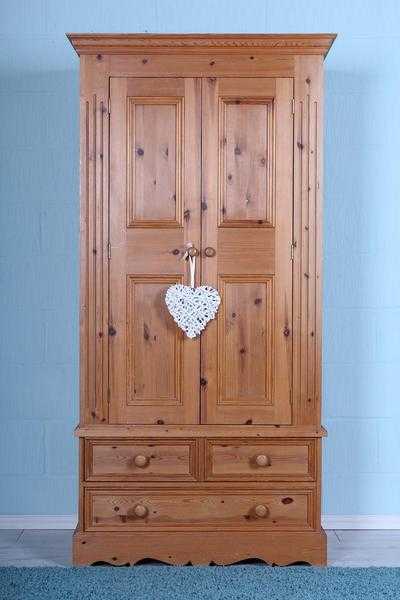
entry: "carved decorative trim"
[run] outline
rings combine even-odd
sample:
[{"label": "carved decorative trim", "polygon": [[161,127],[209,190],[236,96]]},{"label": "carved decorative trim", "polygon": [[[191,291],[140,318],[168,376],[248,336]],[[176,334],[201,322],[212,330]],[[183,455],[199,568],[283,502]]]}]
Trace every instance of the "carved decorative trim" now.
[{"label": "carved decorative trim", "polygon": [[167,532],[140,532],[140,536],[119,532],[86,532],[78,530],[74,533],[73,544],[73,557],[75,565],[87,565],[99,561],[103,561],[113,565],[135,564],[142,559],[149,557],[149,548],[151,548],[150,557],[174,565],[186,565],[189,561],[193,564],[207,565],[211,563],[225,565],[251,558],[259,558],[270,564],[286,565],[299,561],[315,565],[326,565],[326,534],[322,531],[283,532],[271,531],[234,531]]},{"label": "carved decorative trim", "polygon": [[303,54],[326,55],[337,35],[329,33],[323,34],[223,34],[218,35],[206,34],[153,34],[149,35],[135,34],[91,34],[71,33],[66,35],[78,54],[126,54],[140,52],[159,52],[177,50],[186,52],[219,51],[230,51],[241,52],[250,50],[278,54]]}]

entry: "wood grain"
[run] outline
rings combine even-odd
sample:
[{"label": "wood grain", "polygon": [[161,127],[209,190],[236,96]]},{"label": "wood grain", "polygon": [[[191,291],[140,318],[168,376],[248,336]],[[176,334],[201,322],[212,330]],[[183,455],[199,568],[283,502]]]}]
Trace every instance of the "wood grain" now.
[{"label": "wood grain", "polygon": [[[225,79],[209,78],[203,80],[203,204],[202,231],[203,245],[216,248],[216,256],[203,261],[202,280],[219,288],[224,300],[216,322],[210,323],[202,336],[202,362],[201,377],[205,383],[202,387],[202,423],[248,424],[291,423],[292,317],[292,270],[290,252],[292,237],[292,146],[293,142],[292,81],[288,79],[264,80],[265,95],[262,100],[262,85],[259,79],[234,80],[226,84]],[[243,155],[250,154],[240,168],[240,179],[245,178],[243,169],[247,169],[246,182],[253,181],[253,170],[261,168],[259,162],[265,159],[264,169],[274,173],[265,184],[266,188],[257,190],[257,196],[252,198],[253,188],[248,188],[251,203],[264,207],[266,219],[255,222],[253,218],[227,222],[232,228],[225,234],[225,182],[221,183],[221,177],[237,176],[223,158],[227,152],[241,160]],[[231,141],[221,114],[221,106],[226,88],[239,112],[250,101],[273,103],[273,115],[265,110],[263,130],[272,141],[268,144],[275,151],[249,154],[250,130],[242,138],[233,132]],[[239,185],[235,202],[248,203],[249,199]],[[268,184],[272,190],[273,202],[267,203]],[[264,253],[260,249],[264,247],[269,251]]]},{"label": "wood grain", "polygon": [[160,560],[168,564],[183,565],[190,563],[196,565],[220,564],[225,565],[256,557],[270,564],[285,566],[300,561],[317,566],[326,566],[326,536],[324,531],[281,532],[264,530],[260,532],[255,531],[235,532],[224,531],[178,532],[169,531],[168,535],[142,531],[139,536],[133,537],[131,533],[115,532],[76,532],[74,536],[74,553],[73,560],[75,565],[86,565],[101,561],[116,565],[135,564],[144,557]]},{"label": "wood grain", "polygon": [[[97,440],[88,442],[86,449],[86,481],[155,481],[159,480],[172,481],[195,481],[198,477],[199,460],[198,455],[198,445],[195,440],[160,440],[154,439],[129,441],[117,439],[115,440]],[[135,461],[137,457],[146,458],[137,465]]]},{"label": "wood grain", "polygon": [[[207,440],[206,449],[206,479],[210,480],[219,481],[228,479],[233,480],[267,480],[282,479],[286,481],[291,479],[300,480],[313,480],[316,475],[316,450],[314,441],[302,442],[295,440],[291,441],[287,440],[283,443],[272,440],[255,441],[254,439],[218,440]],[[257,459],[260,457],[266,459],[258,464]]]},{"label": "wood grain", "polygon": [[[136,88],[135,82],[127,78],[111,78],[111,127],[110,166],[111,170],[110,239],[111,250],[110,271],[110,322],[115,335],[110,337],[110,422],[143,424],[196,423],[199,418],[199,340],[184,339],[182,331],[176,326],[167,310],[164,299],[167,288],[176,283],[186,283],[186,263],[181,260],[186,242],[190,240],[199,248],[200,228],[200,86],[194,79],[167,81],[139,80]],[[145,138],[132,140],[127,120],[133,98],[138,106],[169,106],[167,102],[181,106],[182,115],[175,123],[176,148],[180,147],[176,180],[185,197],[182,218],[180,209],[176,209],[176,220],[167,222],[161,207],[166,203],[175,207],[176,198],[171,198],[171,192],[161,174],[160,193],[141,195],[146,206],[151,205],[143,219],[143,210],[137,220],[137,203],[133,210],[127,183],[127,170],[133,168],[131,154],[127,148],[135,147],[136,162],[146,157],[147,167],[138,171],[135,166],[135,188],[141,176],[154,182],[155,173],[165,173],[157,164],[171,158],[166,156],[165,120],[161,119],[158,127],[147,125]]]},{"label": "wood grain", "polygon": [[[248,558],[258,558],[281,565],[300,560],[320,565],[326,563],[326,540],[321,528],[321,439],[326,433],[320,424],[321,366],[322,59],[335,37],[330,34],[298,35],[73,35],[69,37],[81,55],[81,179],[80,424],[76,433],[80,440],[79,528],[74,537],[74,563],[84,565],[100,559],[115,564],[134,563],[147,556],[173,564],[229,563]],[[200,339],[186,340],[167,313],[163,299],[168,285],[187,282],[186,267],[181,258],[187,241],[200,250],[196,282],[217,286],[223,299],[217,320],[210,323]]]},{"label": "wood grain", "polygon": [[223,405],[230,405],[234,408],[247,406],[247,418],[256,423],[273,417],[274,409],[267,415],[265,406],[273,404],[273,367],[274,363],[273,326],[274,280],[272,276],[240,276],[220,276],[219,285],[223,306],[218,319],[219,359],[219,395],[218,404]]},{"label": "wood grain", "polygon": [[[171,490],[161,491],[133,491],[127,492],[123,489],[105,490],[87,489],[85,494],[86,510],[85,531],[102,529],[106,531],[151,529],[155,530],[182,529],[254,529],[305,530],[313,528],[313,517],[312,512],[313,492],[286,489],[280,493],[261,490],[251,493],[239,490],[227,492],[210,491],[206,494],[197,491],[187,492]],[[261,519],[255,510],[258,506],[266,507],[265,515]],[[140,512],[135,510],[139,506]]]},{"label": "wood grain", "polygon": [[127,193],[128,227],[160,225],[167,226],[180,226],[182,218],[181,178],[182,162],[182,98],[158,97],[143,98],[139,97],[129,97],[127,109],[128,113],[127,126],[128,130],[127,149]]},{"label": "wood grain", "polygon": [[97,65],[91,56],[81,59],[80,104],[80,256],[80,416],[81,423],[108,422],[107,388],[108,370],[108,347],[106,342],[108,299],[107,280],[108,200],[108,115],[107,111],[108,97],[108,87],[105,74],[108,68],[108,60]]},{"label": "wood grain", "polygon": [[[266,224],[271,222],[273,194],[273,129],[272,120],[273,110],[272,101],[251,99],[244,100],[221,98],[220,103],[220,142],[222,146],[221,150],[220,177],[220,225],[234,227],[239,225]],[[242,80],[241,85],[246,86],[246,80]]]},{"label": "wood grain", "polygon": [[321,342],[322,320],[321,316],[322,286],[322,136],[323,125],[322,104],[322,60],[299,56],[296,60],[296,97],[294,152],[294,185],[295,203],[294,236],[296,243],[294,258],[294,340],[293,369],[296,410],[296,424],[304,424],[319,423],[321,416]]},{"label": "wood grain", "polygon": [[290,54],[326,54],[334,41],[336,34],[325,33],[305,34],[144,34],[120,34],[68,33],[68,38],[78,54],[116,53],[121,54],[146,49],[147,52],[165,52],[169,50],[174,51],[199,53],[210,50],[224,52],[229,49],[239,52],[250,50],[279,55]]},{"label": "wood grain", "polygon": [[271,437],[284,438],[299,437],[303,438],[324,437],[328,434],[323,427],[319,426],[273,426],[251,425],[253,426],[203,424],[199,425],[121,425],[105,424],[107,425],[90,425],[77,427],[74,434],[78,437],[96,438],[101,437],[127,437],[132,438],[139,437],[223,437],[256,437],[267,438]]}]

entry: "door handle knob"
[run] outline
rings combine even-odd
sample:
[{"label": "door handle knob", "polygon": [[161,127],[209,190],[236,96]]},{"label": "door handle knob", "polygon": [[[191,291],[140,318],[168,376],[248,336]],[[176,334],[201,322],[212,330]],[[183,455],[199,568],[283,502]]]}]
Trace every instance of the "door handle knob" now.
[{"label": "door handle knob", "polygon": [[148,514],[148,509],[146,506],[139,504],[137,504],[134,508],[134,513],[136,517],[141,518],[145,518]]},{"label": "door handle knob", "polygon": [[216,254],[216,250],[212,247],[207,247],[204,249],[204,253],[206,257],[214,257]]},{"label": "door handle knob", "polygon": [[190,257],[195,257],[199,255],[199,253],[198,249],[193,246],[189,248],[188,248],[187,252]]}]

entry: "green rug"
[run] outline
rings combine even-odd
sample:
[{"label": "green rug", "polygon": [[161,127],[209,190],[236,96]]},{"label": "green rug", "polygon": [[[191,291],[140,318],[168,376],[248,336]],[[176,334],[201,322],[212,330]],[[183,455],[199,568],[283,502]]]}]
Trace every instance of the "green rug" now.
[{"label": "green rug", "polygon": [[246,566],[225,567],[179,567],[157,566],[66,568],[0,568],[0,600],[136,600],[286,600],[383,600],[400,599],[400,568],[328,568],[322,569],[307,567],[274,568],[263,566]]}]

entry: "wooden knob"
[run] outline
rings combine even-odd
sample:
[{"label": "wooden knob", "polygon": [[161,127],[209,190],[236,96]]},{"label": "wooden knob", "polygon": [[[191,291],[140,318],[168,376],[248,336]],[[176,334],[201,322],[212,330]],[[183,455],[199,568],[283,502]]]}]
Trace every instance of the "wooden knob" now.
[{"label": "wooden knob", "polygon": [[270,463],[270,459],[267,455],[263,454],[259,454],[261,455],[257,455],[255,459],[256,464],[261,467],[270,466],[271,462]]},{"label": "wooden knob", "polygon": [[134,507],[134,514],[139,518],[145,518],[148,514],[148,510],[146,506],[139,504]]},{"label": "wooden knob", "polygon": [[204,250],[204,253],[206,257],[214,257],[216,253],[216,250],[214,248],[210,247],[206,247]]},{"label": "wooden knob", "polygon": [[197,248],[193,247],[190,247],[187,252],[188,252],[189,256],[192,257],[198,256],[199,252]]},{"label": "wooden knob", "polygon": [[137,467],[142,468],[146,466],[149,462],[149,458],[143,455],[136,455],[134,459],[134,463]]},{"label": "wooden knob", "polygon": [[264,505],[262,505],[260,504],[255,507],[254,511],[257,517],[262,518],[266,517],[267,516],[269,512],[268,508]]}]

